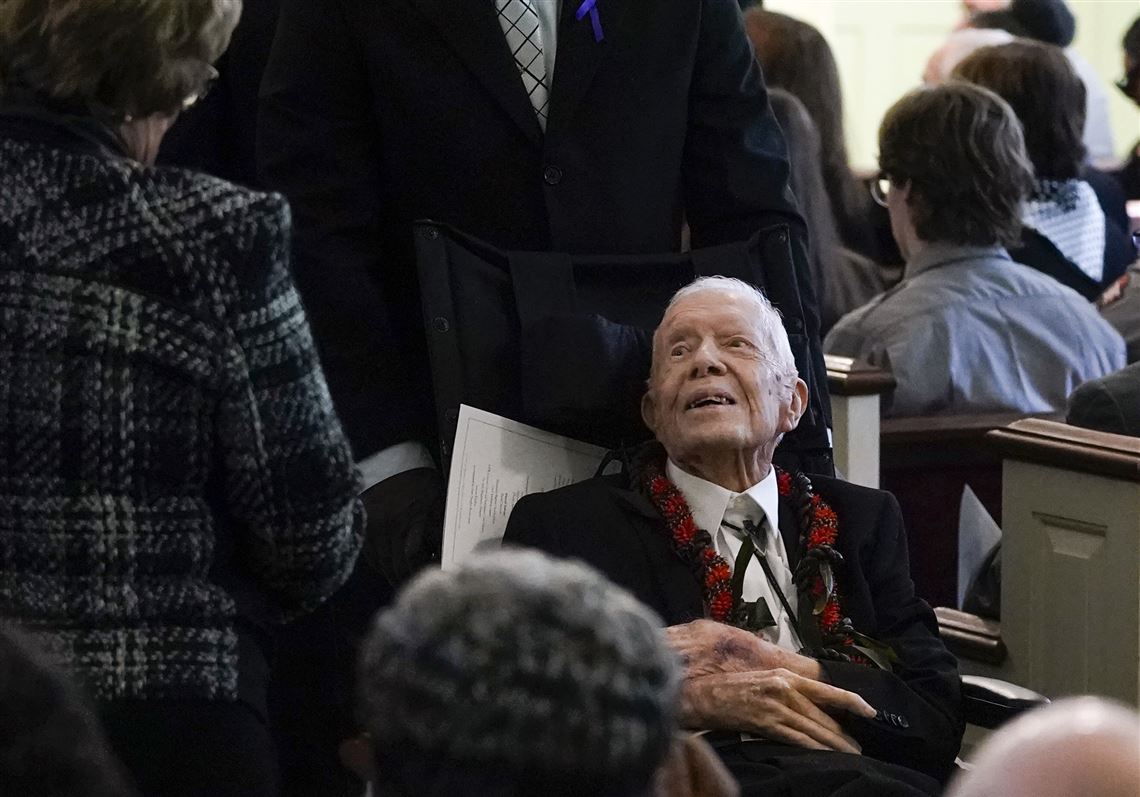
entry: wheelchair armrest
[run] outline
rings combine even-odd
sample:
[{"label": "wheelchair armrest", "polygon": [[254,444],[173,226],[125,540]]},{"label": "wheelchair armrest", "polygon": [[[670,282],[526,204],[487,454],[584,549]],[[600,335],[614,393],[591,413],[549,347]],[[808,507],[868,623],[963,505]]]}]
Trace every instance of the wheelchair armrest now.
[{"label": "wheelchair armrest", "polygon": [[1035,692],[1005,681],[979,676],[966,675],[961,678],[964,703],[964,712],[967,723],[989,729],[993,729],[1026,711],[1048,704],[1049,699]]}]

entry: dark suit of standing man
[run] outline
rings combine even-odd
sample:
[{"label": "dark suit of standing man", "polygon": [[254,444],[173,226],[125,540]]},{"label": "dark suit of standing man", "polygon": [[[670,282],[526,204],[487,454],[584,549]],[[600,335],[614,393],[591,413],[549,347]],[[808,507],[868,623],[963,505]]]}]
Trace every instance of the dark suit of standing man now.
[{"label": "dark suit of standing man", "polygon": [[158,162],[202,172],[247,186],[256,186],[256,164],[255,151],[257,100],[261,80],[272,44],[280,0],[243,0],[240,20],[232,35],[229,47],[215,65],[218,77],[210,92],[190,109],[181,114],[162,142]]},{"label": "dark suit of standing man", "polygon": [[[557,18],[556,52],[545,131],[538,121],[491,0],[285,0],[261,96],[258,153],[263,184],[288,196],[295,216],[296,274],[336,405],[364,474],[370,515],[382,532],[370,532],[372,557],[393,581],[403,580],[437,540],[423,531],[423,520],[439,502],[439,481],[422,446],[434,447],[433,405],[413,250],[412,221],[423,217],[445,222],[503,248],[591,253],[646,253],[679,250],[683,217],[690,225],[693,248],[746,239],[766,223],[791,222],[802,266],[803,228],[789,190],[785,149],[734,0],[596,0],[597,26],[586,13],[578,19],[579,0],[562,0]],[[805,269],[797,267],[814,337],[818,326]]]}]

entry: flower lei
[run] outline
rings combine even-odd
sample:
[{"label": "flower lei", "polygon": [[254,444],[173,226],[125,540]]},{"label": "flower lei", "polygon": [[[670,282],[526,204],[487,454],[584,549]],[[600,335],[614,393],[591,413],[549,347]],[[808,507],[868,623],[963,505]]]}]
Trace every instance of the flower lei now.
[{"label": "flower lei", "polygon": [[[777,467],[778,495],[795,503],[800,529],[800,558],[793,576],[801,601],[810,600],[820,643],[809,652],[818,658],[847,661],[887,669],[895,656],[890,648],[856,631],[851,622],[843,613],[835,567],[844,559],[835,547],[839,532],[838,515],[822,498],[813,492],[810,480],[802,473],[791,474]],[[731,590],[732,571],[728,562],[717,553],[710,533],[697,527],[687,502],[679,490],[666,475],[660,458],[654,458],[642,465],[642,485],[649,498],[664,518],[674,550],[690,568],[702,586],[707,617],[732,625],[739,615]]]}]

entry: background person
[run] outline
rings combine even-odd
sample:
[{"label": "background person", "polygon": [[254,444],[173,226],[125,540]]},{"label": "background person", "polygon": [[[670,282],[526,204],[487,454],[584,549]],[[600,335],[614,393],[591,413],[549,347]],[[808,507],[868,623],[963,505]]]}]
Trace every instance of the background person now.
[{"label": "background person", "polygon": [[970,17],[968,24],[974,28],[994,28],[1004,30],[1018,37],[1062,48],[1085,88],[1086,101],[1084,118],[1082,124],[1082,138],[1090,161],[1093,165],[1116,162],[1116,154],[1108,108],[1108,97],[1099,75],[1089,62],[1070,46],[1076,34],[1076,20],[1064,0],[1013,0],[1002,4],[1003,8],[980,9]]},{"label": "background person", "polygon": [[[1026,149],[1034,168],[1035,184],[1023,208],[1023,240],[1009,252],[1018,261],[1048,273],[1092,300],[1105,285],[1119,277],[1136,256],[1126,232],[1124,201],[1112,179],[1098,172],[1094,177],[1083,169],[1085,149],[1081,139],[1085,106],[1083,84],[1059,48],[1028,40],[978,49],[955,67],[952,75],[992,90],[1010,104],[1022,125]],[[1059,254],[1093,282],[1086,290],[1054,263]],[[1108,185],[1116,199],[1101,196],[1086,177],[1096,180],[1098,186]],[[1115,209],[1111,218],[1107,216],[1101,201]]]},{"label": "background person", "polygon": [[21,622],[91,692],[114,747],[147,795],[275,794],[277,765],[264,714],[273,623],[313,608],[337,589],[355,562],[363,522],[352,459],[331,403],[289,268],[289,212],[280,196],[251,192],[200,174],[149,167],[174,116],[203,92],[241,10],[237,0],[185,3],[166,0],[8,0],[0,5],[0,298],[0,368],[6,375],[0,435],[0,525],[8,539],[0,559],[0,613]]},{"label": "background person", "polygon": [[[1140,106],[1140,17],[1137,18],[1126,32],[1122,42],[1124,77],[1117,85],[1126,96]],[[1140,199],[1140,141],[1133,146],[1126,162],[1116,175],[1128,199]]]},{"label": "background person", "polygon": [[894,234],[907,261],[904,279],[898,286],[842,318],[825,338],[828,353],[865,359],[891,371],[898,385],[882,404],[885,416],[996,412],[1048,412],[1060,410],[1076,384],[1114,371],[1124,364],[1124,341],[1080,295],[1040,272],[1014,262],[1004,247],[1019,240],[1023,201],[1032,185],[1032,168],[1026,153],[1021,128],[1010,106],[988,89],[958,81],[909,93],[887,112],[879,132],[882,201],[887,205]]},{"label": "background person", "polygon": [[827,194],[830,198],[841,241],[845,247],[877,262],[889,262],[893,242],[887,241],[889,251],[884,251],[875,234],[873,218],[878,209],[868,199],[865,188],[851,170],[847,152],[842,94],[837,63],[828,42],[819,30],[807,23],[783,14],[752,7],[744,13],[745,28],[767,84],[788,91],[803,103],[821,138],[820,165]]}]

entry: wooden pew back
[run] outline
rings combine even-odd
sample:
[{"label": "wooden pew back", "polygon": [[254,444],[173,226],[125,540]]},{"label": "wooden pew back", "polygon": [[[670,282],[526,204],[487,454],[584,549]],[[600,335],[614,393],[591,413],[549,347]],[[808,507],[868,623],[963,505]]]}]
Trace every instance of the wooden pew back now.
[{"label": "wooden pew back", "polygon": [[1009,652],[1008,671],[1011,680],[1052,697],[1091,693],[1115,698],[1136,705],[1140,700],[1140,440],[1038,420],[1024,420],[992,434],[990,439],[1005,459],[1003,482],[1003,534],[1002,635]]}]

